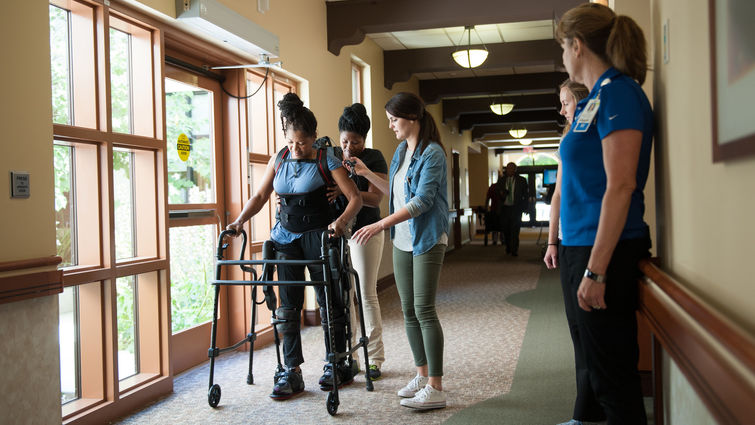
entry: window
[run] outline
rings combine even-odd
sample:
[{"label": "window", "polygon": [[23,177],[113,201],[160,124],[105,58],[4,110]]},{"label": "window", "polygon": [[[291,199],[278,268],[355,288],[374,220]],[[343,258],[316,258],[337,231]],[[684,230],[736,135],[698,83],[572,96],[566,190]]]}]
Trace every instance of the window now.
[{"label": "window", "polygon": [[95,50],[84,46],[93,46],[95,40],[94,27],[86,24],[94,21],[95,9],[87,4],[68,0],[55,0],[49,5],[52,88],[53,124],[73,125],[85,128],[95,128],[97,123],[96,118],[96,100],[92,95],[96,89],[95,66]]},{"label": "window", "polygon": [[135,256],[135,226],[133,213],[135,208],[134,201],[134,187],[132,179],[133,174],[133,155],[126,150],[120,149],[114,149],[113,156],[114,213],[115,215],[115,233],[116,259],[130,258]]},{"label": "window", "polygon": [[117,308],[118,352],[118,380],[122,381],[137,374],[139,370],[137,319],[137,280],[135,276],[127,276],[116,279]]},{"label": "window", "polygon": [[59,300],[59,335],[60,357],[61,383],[61,403],[65,404],[76,399],[80,398],[80,370],[78,325],[79,321],[78,314],[78,292],[76,287],[69,287],[64,289],[63,293],[58,295]]},{"label": "window", "polygon": [[71,124],[72,120],[71,83],[70,79],[71,73],[69,60],[70,56],[70,12],[50,4],[50,30],[52,86],[53,114],[53,122],[60,124]]},{"label": "window", "polygon": [[55,192],[56,234],[56,252],[62,259],[61,266],[64,267],[78,264],[77,263],[75,220],[73,182],[73,148],[69,146],[54,144]]},{"label": "window", "polygon": [[[158,378],[169,375],[169,365],[158,347],[167,347],[167,340],[159,330],[168,326],[159,314],[168,308],[166,277],[168,268],[166,214],[162,207],[165,143],[155,136],[158,123],[162,129],[161,102],[155,106],[163,87],[155,84],[155,63],[160,57],[157,29],[127,16],[108,4],[71,0],[52,0],[49,7],[50,29],[55,199],[56,250],[61,257],[66,288],[59,296],[60,325],[61,399],[63,421],[103,405],[118,406],[121,393],[147,387]],[[109,383],[117,383],[118,387],[107,388]]]},{"label": "window", "polygon": [[[222,164],[219,160],[218,122],[220,90],[218,82],[171,67],[166,71],[165,89],[168,174],[170,221],[169,237],[171,250],[170,263],[170,274],[172,330],[173,335],[212,320],[214,296],[214,287],[209,283],[214,277],[214,257],[220,217],[224,212],[220,190]],[[201,346],[192,341],[192,349],[206,351],[206,340]]]},{"label": "window", "polygon": [[[62,259],[61,267],[91,267],[100,265],[99,226],[100,221],[99,208],[100,196],[92,182],[96,182],[99,169],[97,165],[97,147],[88,143],[78,143],[55,139],[54,145],[55,210],[56,220],[56,252]],[[78,223],[88,223],[82,228]]]},{"label": "window", "polygon": [[175,333],[212,320],[214,293],[214,287],[209,283],[214,277],[214,248],[216,244],[217,233],[216,224],[194,226],[172,227],[170,231],[171,261],[171,296],[172,332]]},{"label": "window", "polygon": [[352,103],[364,103],[363,99],[362,80],[363,79],[362,75],[363,73],[362,66],[352,61],[351,66],[352,94]]},{"label": "window", "polygon": [[[210,203],[215,201],[213,171],[214,173],[213,95],[211,91],[170,79],[166,79],[167,141],[169,192],[169,203],[174,204],[189,204]],[[178,141],[181,134],[185,137],[189,147],[188,153],[184,153],[185,157],[180,156],[178,150]]]},{"label": "window", "polygon": [[150,137],[155,135],[154,124],[153,91],[152,83],[153,79],[152,54],[152,33],[135,22],[123,19],[111,14],[109,22],[111,26],[109,30],[110,48],[109,64],[110,62],[111,107],[112,128],[114,132],[140,135]]}]

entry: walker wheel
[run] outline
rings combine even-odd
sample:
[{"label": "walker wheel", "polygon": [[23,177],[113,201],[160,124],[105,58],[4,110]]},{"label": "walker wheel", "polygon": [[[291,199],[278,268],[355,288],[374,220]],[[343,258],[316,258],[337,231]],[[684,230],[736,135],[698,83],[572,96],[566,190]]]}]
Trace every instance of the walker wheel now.
[{"label": "walker wheel", "polygon": [[337,413],[338,408],[339,404],[338,397],[332,392],[331,391],[328,395],[327,400],[327,410],[330,415],[333,416]]},{"label": "walker wheel", "polygon": [[218,406],[221,396],[221,388],[217,383],[211,386],[208,392],[208,402],[210,406],[214,408]]}]

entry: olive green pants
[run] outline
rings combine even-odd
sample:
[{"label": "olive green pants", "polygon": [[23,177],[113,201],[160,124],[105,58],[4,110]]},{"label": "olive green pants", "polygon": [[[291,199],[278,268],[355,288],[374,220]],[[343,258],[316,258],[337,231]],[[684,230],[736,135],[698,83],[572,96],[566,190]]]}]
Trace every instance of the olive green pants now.
[{"label": "olive green pants", "polygon": [[401,301],[407,337],[413,354],[415,365],[420,366],[428,365],[429,376],[443,376],[443,358],[444,340],[442,328],[436,312],[435,303],[440,273],[445,253],[446,245],[438,244],[423,254],[415,256],[410,252],[402,251],[394,247],[393,253],[394,276]]}]

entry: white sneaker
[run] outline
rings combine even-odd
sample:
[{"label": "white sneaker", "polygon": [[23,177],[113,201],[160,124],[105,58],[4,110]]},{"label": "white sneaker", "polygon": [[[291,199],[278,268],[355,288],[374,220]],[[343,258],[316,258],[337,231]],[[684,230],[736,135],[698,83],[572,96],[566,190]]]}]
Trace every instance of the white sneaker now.
[{"label": "white sneaker", "polygon": [[405,398],[409,398],[414,397],[417,392],[427,385],[429,378],[421,376],[418,374],[403,388],[398,391],[398,396]]},{"label": "white sneaker", "polygon": [[407,407],[422,410],[445,408],[446,406],[446,396],[444,392],[436,389],[429,385],[427,385],[417,392],[414,397],[410,399],[408,398],[401,400],[401,405]]}]

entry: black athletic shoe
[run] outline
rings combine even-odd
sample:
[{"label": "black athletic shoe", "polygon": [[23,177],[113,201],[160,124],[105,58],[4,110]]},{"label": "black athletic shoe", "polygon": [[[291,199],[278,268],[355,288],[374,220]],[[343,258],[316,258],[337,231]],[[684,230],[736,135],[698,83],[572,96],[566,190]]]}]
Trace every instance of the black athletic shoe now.
[{"label": "black athletic shoe", "polygon": [[[352,383],[355,374],[353,369],[343,364],[338,364],[336,368],[337,374],[337,384],[339,389],[344,386]],[[328,391],[332,390],[333,376],[333,371],[329,363],[323,367],[324,372],[319,381],[320,389],[324,391]]]},{"label": "black athletic shoe", "polygon": [[381,372],[378,366],[376,365],[370,365],[368,371],[368,375],[370,379],[370,380],[375,381],[380,379],[381,377]]},{"label": "black athletic shoe", "polygon": [[283,372],[276,373],[273,391],[269,396],[275,400],[286,400],[304,391],[304,383],[301,372],[297,372],[295,369],[286,368]]}]

